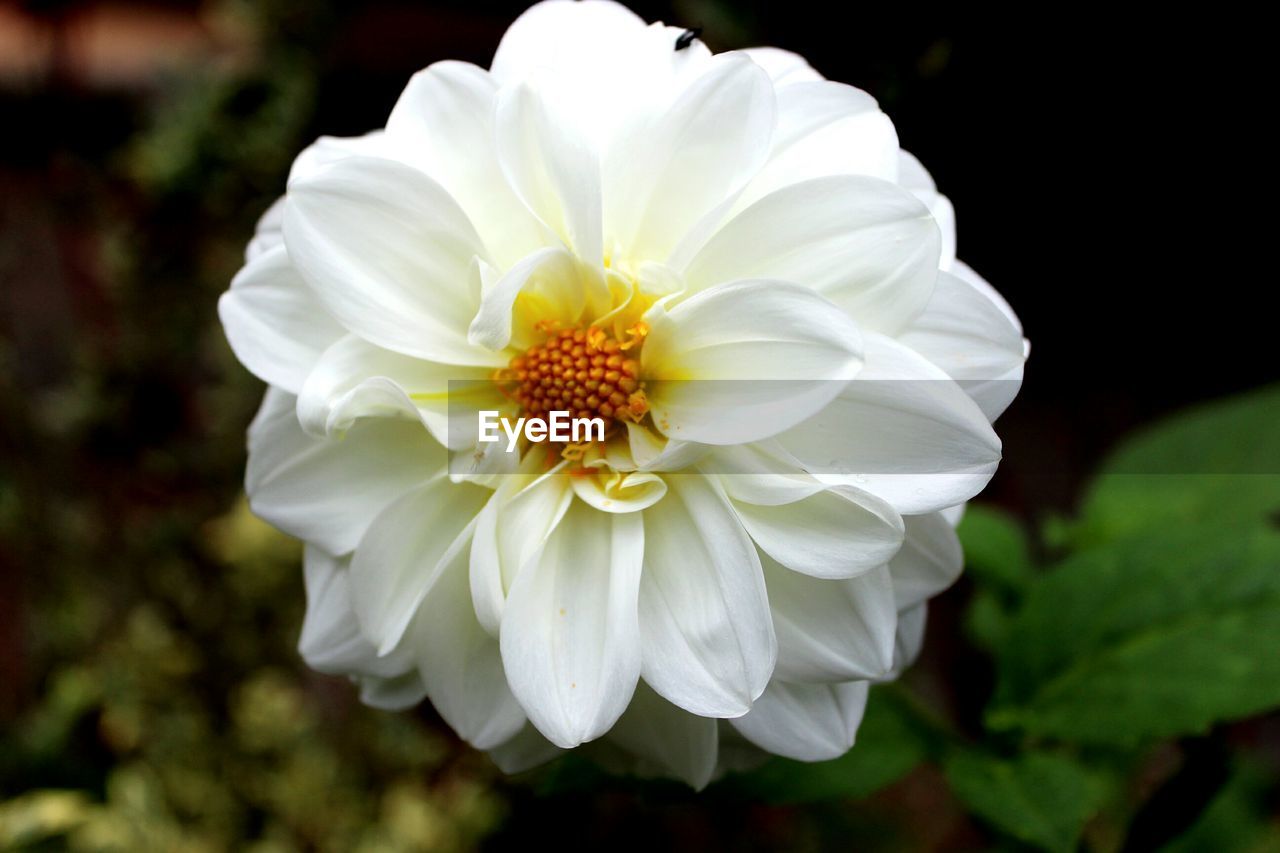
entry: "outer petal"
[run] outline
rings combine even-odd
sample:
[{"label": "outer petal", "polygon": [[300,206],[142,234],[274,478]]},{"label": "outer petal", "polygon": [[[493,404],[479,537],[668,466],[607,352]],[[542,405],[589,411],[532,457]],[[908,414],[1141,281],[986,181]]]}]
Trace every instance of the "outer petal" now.
[{"label": "outer petal", "polygon": [[977,402],[989,419],[994,420],[1016,396],[1021,384],[1025,343],[1020,331],[995,302],[970,282],[958,276],[943,272],[938,274],[937,286],[925,310],[896,338],[947,372]]},{"label": "outer petal", "polygon": [[789,186],[762,198],[722,227],[691,261],[684,273],[691,289],[701,289],[721,282],[755,278],[786,280],[816,290],[844,310],[861,327],[894,334],[925,308],[933,291],[939,256],[939,232],[927,209],[909,193],[886,181],[860,176],[825,177]]},{"label": "outer petal", "polygon": [[778,659],[775,677],[786,681],[805,682],[828,682],[881,677],[892,668],[897,616],[889,570],[883,566],[848,580],[820,580],[787,570],[764,555],[762,561],[778,639]]},{"label": "outer petal", "polygon": [[426,689],[418,673],[413,669],[395,678],[384,678],[376,676],[360,676],[355,679],[360,686],[360,701],[371,707],[386,711],[405,711],[417,705],[426,697]]},{"label": "outer petal", "polygon": [[702,72],[663,109],[642,114],[622,129],[609,151],[604,167],[606,232],[623,257],[664,261],[698,221],[736,195],[766,159],[775,118],[774,96],[767,76],[743,55],[729,54],[713,58]]},{"label": "outer petal", "polygon": [[351,580],[356,612],[365,633],[383,655],[398,644],[431,586],[461,552],[464,561],[471,541],[471,524],[488,496],[487,490],[467,484],[455,484],[441,473],[404,495],[379,514],[358,544],[351,564]]},{"label": "outer petal", "polygon": [[470,596],[468,572],[468,548],[452,548],[441,564],[438,578],[425,595],[403,644],[416,654],[422,679],[434,706],[445,720],[460,736],[479,749],[491,749],[515,736],[526,723],[524,714],[507,684],[497,640],[486,632],[477,621]]},{"label": "outer petal", "polygon": [[903,539],[903,521],[890,505],[869,494],[847,487],[834,487],[787,504],[761,505],[739,501],[732,502],[739,519],[756,544],[774,559],[791,570],[819,578],[849,578],[883,565],[899,550]]},{"label": "outer petal", "polygon": [[387,122],[387,135],[402,149],[414,152],[416,161],[460,203],[483,239],[491,257],[503,269],[546,243],[543,230],[535,218],[528,213],[507,183],[498,161],[494,117],[498,85],[485,70],[465,62],[447,61],[435,63],[414,75],[398,100]]},{"label": "outer petal", "polygon": [[375,517],[391,502],[444,469],[444,450],[418,424],[401,421],[363,421],[354,425],[343,440],[317,439],[305,434],[297,422],[295,397],[271,387],[249,431],[249,457],[245,486],[254,513],[282,530],[336,555],[351,552]]},{"label": "outer petal", "polygon": [[864,681],[827,685],[791,684],[774,680],[747,716],[732,721],[732,725],[752,742],[773,753],[802,761],[821,761],[844,755],[853,745],[865,708],[869,684]]},{"label": "outer petal", "polygon": [[[328,348],[318,360],[302,388],[297,405],[301,426],[315,436],[336,436],[346,432],[357,419],[369,417],[407,417],[421,420],[438,442],[456,449],[474,446],[474,431],[450,430],[450,420],[479,409],[499,409],[507,402],[488,380],[493,369],[439,364],[384,350],[355,335],[347,335]],[[450,403],[450,382],[458,382],[459,399]],[[480,398],[481,391],[492,392]]]},{"label": "outer petal", "polygon": [[503,772],[509,774],[521,773],[548,762],[566,752],[550,742],[530,724],[526,724],[517,734],[503,743],[488,750],[488,755]]},{"label": "outer petal", "polygon": [[927,609],[927,603],[922,602],[899,613],[897,638],[894,654],[894,668],[881,680],[886,681],[894,680],[917,659],[922,649],[925,636]]},{"label": "outer petal", "polygon": [[821,75],[811,67],[803,57],[793,52],[773,47],[746,48],[743,52],[766,71],[777,89],[796,83],[819,81],[823,79]]},{"label": "outer petal", "polygon": [[254,236],[246,246],[245,257],[246,263],[251,262],[269,250],[283,245],[283,235],[282,231],[285,197],[282,196],[272,203],[261,216],[256,225]]},{"label": "outer petal", "polygon": [[641,681],[630,704],[607,738],[641,759],[640,775],[649,775],[645,771],[652,769],[656,774],[677,776],[696,789],[702,789],[711,779],[717,765],[718,741],[717,720],[691,714],[666,701],[645,683]]},{"label": "outer petal", "polygon": [[442,187],[417,169],[393,160],[351,156],[290,184],[284,229],[291,259],[331,314],[349,330],[387,349],[436,362],[499,365],[502,359],[468,344],[465,333],[477,307],[478,273],[472,259],[485,253],[483,246],[464,213]]},{"label": "outer petal", "polygon": [[641,356],[642,368],[649,378],[648,394],[654,422],[669,438],[713,444],[733,444],[759,440],[782,431],[822,409],[861,368],[861,337],[852,320],[821,297],[804,287],[780,282],[751,281],[722,285],[703,291],[669,309],[660,304],[645,315],[651,329]]},{"label": "outer petal", "polygon": [[968,500],[986,485],[999,463],[1001,444],[982,412],[947,375],[912,350],[881,335],[869,334],[866,338],[867,363],[861,374],[822,412],[778,437],[778,442],[820,478],[830,482],[852,484],[886,500],[904,515],[935,511]]},{"label": "outer petal", "polygon": [[349,558],[336,558],[309,544],[304,550],[304,576],[307,600],[307,607],[298,646],[301,656],[312,669],[334,675],[359,675],[393,678],[414,670],[413,660],[401,652],[380,658],[375,647],[362,633],[353,606],[349,581]]},{"label": "outer petal", "polygon": [[535,726],[552,742],[567,749],[598,737],[610,729],[630,702],[642,666],[636,604],[644,550],[644,529],[638,514],[603,514],[581,502],[574,502],[546,543],[541,553],[523,568],[513,584],[501,624],[501,650],[511,688]]},{"label": "outer petal", "polygon": [[955,211],[949,199],[938,192],[932,177],[923,166],[920,161],[908,152],[899,150],[899,184],[910,191],[926,205],[938,223],[942,236],[940,259],[940,269],[950,270],[956,259],[956,232]]},{"label": "outer petal", "polygon": [[230,289],[219,298],[218,311],[227,339],[238,359],[258,377],[291,393],[297,393],[311,368],[325,349],[344,334],[344,329],[328,313],[291,264],[283,244],[256,252],[253,258],[234,278]]},{"label": "outer petal", "polygon": [[517,81],[539,71],[551,70],[570,76],[596,74],[623,73],[624,69],[618,65],[620,45],[639,37],[646,28],[645,22],[621,4],[599,0],[572,2],[565,0],[551,0],[535,4],[523,13],[507,30],[499,45],[491,67],[492,74],[504,84]]},{"label": "outer petal", "polygon": [[945,590],[959,578],[963,565],[963,551],[955,529],[941,512],[906,518],[906,538],[902,548],[889,563],[896,605],[899,610],[910,608]]},{"label": "outer petal", "polygon": [[745,713],[768,681],[776,658],[776,642],[760,564],[753,544],[714,485],[699,475],[672,477],[666,498],[644,512],[646,543],[640,593],[640,625],[644,652],[643,677],[662,697],[700,716],[731,717]]}]

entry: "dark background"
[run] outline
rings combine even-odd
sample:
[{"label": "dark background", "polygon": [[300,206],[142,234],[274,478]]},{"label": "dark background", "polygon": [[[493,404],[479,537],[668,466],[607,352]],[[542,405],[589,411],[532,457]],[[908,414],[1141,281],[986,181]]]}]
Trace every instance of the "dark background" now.
[{"label": "dark background", "polygon": [[[487,65],[502,33],[524,3],[17,3],[0,1],[0,583],[0,722],[16,725],[44,706],[55,667],[98,646],[134,600],[168,596],[147,560],[183,561],[212,590],[227,555],[205,553],[201,531],[236,500],[243,463],[242,434],[260,387],[232,361],[218,330],[214,310],[258,214],[281,192],[291,156],[319,134],[354,135],[380,126],[411,73],[447,57]],[[1071,510],[1083,479],[1120,435],[1176,409],[1276,379],[1274,275],[1262,258],[1273,243],[1268,128],[1274,97],[1252,96],[1262,22],[1223,7],[1186,14],[1054,4],[1032,6],[687,1],[629,4],[645,19],[698,27],[714,51],[767,43],[802,53],[823,75],[869,90],[894,120],[904,147],[919,156],[958,209],[959,255],[1002,292],[1020,316],[1033,346],[1022,394],[999,422],[1006,460],[985,496],[1028,521]],[[739,835],[760,841],[818,830],[789,813],[750,812],[729,804],[704,814],[677,797],[656,822],[626,794],[543,803],[518,786],[504,792],[513,816],[495,845],[590,810],[600,827],[623,828],[637,845],[678,835],[689,849]],[[942,648],[967,593],[963,583],[936,607],[923,668],[954,677],[944,698],[961,722],[976,719],[990,678],[964,648]],[[90,755],[82,778],[55,761],[43,765],[10,744],[0,796],[22,791],[16,779],[95,787],[114,753],[90,727],[66,742]],[[882,809],[928,815],[932,841],[963,849],[981,837],[927,777],[891,794]],[[92,589],[112,603],[76,640],[59,641],[49,608],[65,601],[68,587]],[[258,629],[272,618],[286,652],[298,623],[288,610],[254,617]],[[190,628],[189,604],[168,602],[174,624]],[[281,582],[281,600],[299,598],[296,579]],[[216,618],[198,638],[220,642]],[[233,672],[204,684],[214,694]]]}]

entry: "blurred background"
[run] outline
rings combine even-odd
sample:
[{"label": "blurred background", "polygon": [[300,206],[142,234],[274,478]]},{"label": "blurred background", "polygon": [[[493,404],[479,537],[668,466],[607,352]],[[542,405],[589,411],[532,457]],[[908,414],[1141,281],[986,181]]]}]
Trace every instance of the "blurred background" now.
[{"label": "blurred background", "polygon": [[[1193,831],[1181,849],[1279,849],[1280,724],[1265,697],[1186,729],[1163,729],[1114,754],[1090,742],[1066,750],[1090,780],[1066,832],[1011,821],[961,782],[964,770],[930,752],[928,733],[851,768],[826,768],[827,788],[787,767],[714,786],[706,793],[608,778],[575,762],[511,780],[456,740],[428,708],[398,716],[361,708],[347,683],[306,671],[294,650],[303,603],[298,547],[255,521],[242,503],[243,435],[263,389],[229,354],[214,307],[237,268],[255,219],[280,192],[292,157],[319,134],[355,135],[380,126],[412,72],[442,58],[488,63],[503,31],[526,4],[482,2],[72,2],[0,2],[0,847],[107,850],[504,850],[539,839],[631,849],[1012,849],[1153,849]],[[1020,599],[1041,568],[1107,538],[1089,516],[1090,477],[1126,437],[1186,407],[1255,389],[1277,378],[1275,354],[1255,349],[1274,334],[1274,313],[1259,308],[1262,281],[1236,257],[1256,226],[1216,196],[1252,170],[1244,127],[1228,117],[1234,86],[1209,94],[1208,28],[1172,18],[1127,21],[1066,6],[1019,11],[892,4],[848,10],[815,0],[630,3],[646,19],[697,27],[715,51],[768,43],[803,53],[821,73],[872,92],[959,211],[959,254],[1009,298],[1034,344],[1022,395],[999,422],[1006,458],[966,539],[977,568],[933,607],[924,659],[885,707],[871,732],[937,727],[1016,763],[1021,743],[985,730],[984,711],[1001,682],[1000,619],[1019,619]],[[1242,441],[1275,428],[1273,402],[1249,396]],[[1013,764],[1011,797],[1060,785]],[[1244,456],[1226,474],[1280,474],[1274,455]],[[1280,509],[1272,477],[1249,511]],[[1261,657],[1277,650],[1265,633],[1251,635]]]}]

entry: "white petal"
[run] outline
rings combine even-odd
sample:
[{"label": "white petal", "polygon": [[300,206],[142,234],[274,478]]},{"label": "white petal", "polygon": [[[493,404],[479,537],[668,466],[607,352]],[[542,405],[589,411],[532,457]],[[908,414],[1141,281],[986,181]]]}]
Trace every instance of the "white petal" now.
[{"label": "white petal", "polygon": [[326,312],[317,298],[293,267],[283,245],[259,253],[234,277],[230,289],[219,298],[218,313],[229,343],[237,358],[258,377],[291,393],[297,393],[311,368],[325,349],[344,334],[344,329]]},{"label": "white petal", "polygon": [[746,530],[760,548],[788,569],[818,578],[849,578],[883,565],[899,550],[903,540],[903,521],[890,505],[869,494],[847,487],[834,487],[787,504],[763,505],[734,501],[733,506]]},{"label": "white petal", "polygon": [[767,158],[775,118],[774,95],[766,74],[743,55],[729,54],[715,57],[663,110],[642,111],[620,130],[604,164],[606,232],[624,255],[638,259],[664,261],[697,221],[735,196]]},{"label": "white petal", "polygon": [[778,139],[767,162],[744,191],[739,202],[739,209],[780,188],[816,178],[835,175],[866,175],[897,182],[899,164],[897,135],[892,123],[864,93],[840,83],[807,81],[781,87],[777,91],[779,116]]},{"label": "white petal", "polygon": [[814,289],[843,309],[860,327],[894,333],[924,309],[932,293],[937,272],[940,232],[926,208],[913,195],[883,180],[859,176],[826,177],[786,187],[759,200],[721,228],[684,269],[690,288],[701,289],[721,282],[752,278],[779,279]]},{"label": "white petal", "polygon": [[298,647],[301,655],[308,666],[320,672],[336,675],[367,675],[392,678],[414,670],[413,660],[402,653],[379,657],[373,644],[361,633],[352,602],[349,581],[349,558],[336,558],[309,544],[304,551],[304,576],[307,606]]},{"label": "white petal", "polygon": [[999,463],[1001,444],[981,410],[947,375],[909,348],[871,332],[866,335],[866,367],[824,411],[778,437],[778,443],[806,465],[815,476],[829,482],[853,485],[883,498],[904,515],[930,512],[968,500],[986,485]]},{"label": "white petal", "polygon": [[456,199],[471,219],[496,263],[504,268],[545,244],[544,233],[537,220],[528,213],[505,180],[497,156],[494,116],[498,84],[485,70],[465,62],[445,61],[436,63],[414,75],[397,102],[387,122],[387,134],[400,148],[414,152],[416,161]]},{"label": "white petal", "polygon": [[571,478],[574,493],[583,501],[600,511],[611,513],[630,513],[640,511],[654,504],[666,494],[667,486],[663,478],[654,473],[638,471],[625,474],[609,470],[599,472],[574,474]]},{"label": "white petal", "polygon": [[602,258],[600,167],[596,150],[577,125],[564,102],[567,96],[562,88],[546,78],[517,83],[501,91],[498,98],[496,121],[498,156],[506,180],[531,213],[563,240],[565,245],[587,264],[599,264]]},{"label": "white petal", "polygon": [[709,783],[716,768],[718,748],[717,720],[688,713],[666,701],[642,681],[638,686],[631,704],[607,737],[641,760],[641,776],[648,767],[662,775],[674,775],[699,791]]},{"label": "white petal", "polygon": [[383,655],[396,646],[432,585],[460,551],[466,556],[471,540],[470,525],[488,497],[487,490],[466,484],[455,484],[440,474],[401,497],[379,514],[357,546],[351,565],[351,584],[355,608],[364,632]]},{"label": "white petal", "polygon": [[899,613],[897,637],[894,654],[894,668],[882,679],[886,681],[894,680],[917,659],[922,649],[925,636],[927,609],[927,603],[922,602]]},{"label": "white petal", "polygon": [[418,170],[394,160],[354,157],[341,160],[290,184],[284,231],[291,259],[326,307],[347,329],[384,348],[425,359],[447,363],[501,365],[502,359],[470,345],[465,332],[478,306],[478,271],[472,261],[485,250],[465,214],[442,187]]},{"label": "white petal", "polygon": [[670,438],[712,444],[734,444],[758,440],[783,431],[822,409],[861,367],[861,336],[850,318],[813,291],[788,283],[752,281],[721,285],[698,293],[669,310],[660,304],[645,315],[651,329],[641,354],[642,370],[650,379],[647,390],[652,416],[659,429]]},{"label": "white petal", "polygon": [[365,705],[386,711],[400,711],[407,710],[419,704],[426,695],[426,689],[418,672],[413,669],[401,675],[390,679],[377,676],[361,676],[356,679],[360,687],[360,699]]},{"label": "white petal", "polygon": [[405,644],[417,655],[419,671],[434,706],[447,723],[465,740],[480,749],[491,749],[511,739],[527,722],[507,683],[497,639],[487,633],[477,621],[469,590],[468,548],[453,548],[443,563],[437,579],[424,597],[407,635]]},{"label": "white petal", "polygon": [[803,57],[793,52],[771,47],[747,48],[742,51],[765,70],[777,88],[793,84],[823,80],[822,76],[811,67]]},{"label": "white petal", "polygon": [[[403,153],[389,141],[384,131],[376,130],[357,137],[322,136],[304,150],[295,158],[289,173],[289,181],[306,179],[322,171],[331,164],[353,157],[369,157],[397,159],[396,155]],[[276,227],[283,231],[283,215]]]},{"label": "white petal", "polygon": [[245,257],[246,263],[252,262],[259,256],[272,249],[283,245],[283,213],[286,199],[282,196],[272,203],[261,216],[256,224],[254,236],[246,246]]},{"label": "white petal", "polygon": [[853,746],[865,708],[869,685],[864,681],[827,685],[793,684],[774,681],[746,716],[732,721],[732,725],[752,742],[773,753],[802,761],[819,761],[840,757]]},{"label": "white petal", "polygon": [[906,537],[902,548],[888,564],[893,581],[896,605],[900,610],[911,607],[947,589],[960,575],[963,565],[963,551],[953,526],[942,513],[906,517]]},{"label": "white petal", "polygon": [[840,580],[821,580],[790,571],[763,555],[762,562],[778,640],[778,658],[775,678],[800,682],[826,682],[880,677],[892,667],[897,616],[894,603],[894,592],[888,569],[882,566],[855,578]]},{"label": "white petal", "polygon": [[606,514],[575,501],[548,539],[540,554],[523,567],[511,588],[501,626],[501,651],[511,688],[535,726],[552,742],[567,749],[598,737],[610,729],[630,702],[640,673],[641,657],[637,616],[637,600],[645,531],[640,517],[634,514]]},{"label": "white petal", "polygon": [[575,322],[585,302],[585,288],[571,255],[560,246],[541,249],[523,258],[503,274],[491,277],[488,270],[482,270],[483,287],[480,306],[468,329],[468,339],[476,346],[496,350],[505,349],[512,341],[513,310],[518,296],[542,287],[553,315],[569,323]]},{"label": "white petal", "polygon": [[521,568],[539,553],[551,533],[560,522],[574,497],[566,477],[554,472],[539,476],[527,472],[530,467],[540,463],[536,454],[530,453],[522,464],[526,472],[502,477],[497,489],[478,517],[470,566],[471,588],[477,616],[486,630],[497,637],[507,596]]},{"label": "white petal", "polygon": [[516,735],[495,747],[490,748],[487,754],[504,773],[517,774],[546,763],[564,754],[565,751],[553,744],[544,737],[531,724],[526,724]]},{"label": "white petal", "polygon": [[913,193],[928,209],[938,223],[941,235],[941,247],[939,265],[942,270],[950,270],[956,259],[956,234],[955,211],[949,199],[938,192],[932,177],[917,158],[904,150],[899,150],[899,185]]},{"label": "white petal", "polygon": [[[506,401],[491,381],[492,369],[440,364],[387,351],[355,335],[347,335],[327,349],[315,365],[299,394],[298,415],[302,427],[316,436],[340,436],[360,417],[405,417],[421,421],[442,445],[454,439],[453,449],[474,446],[474,431],[450,430],[450,417],[469,415],[474,423],[476,408],[499,409]],[[450,403],[451,383],[459,392],[457,401]],[[491,392],[483,399],[476,398],[482,391]]]},{"label": "white petal", "polygon": [[768,681],[776,656],[776,642],[757,551],[716,487],[700,475],[672,477],[667,496],[644,513],[646,540],[640,596],[640,627],[643,641],[644,679],[668,700],[690,712],[704,716],[731,717],[745,713]]},{"label": "white petal", "polygon": [[520,80],[540,70],[553,70],[570,75],[604,73],[601,69],[611,69],[618,60],[618,44],[639,37],[647,27],[643,20],[618,3],[595,0],[572,2],[554,0],[535,4],[512,23],[501,40],[491,67],[492,74],[504,83]]},{"label": "white petal", "polygon": [[352,551],[374,518],[391,502],[444,469],[444,451],[419,424],[403,421],[365,420],[356,423],[343,439],[317,439],[306,434],[297,423],[296,398],[271,387],[250,429],[246,489],[255,514],[288,533],[338,555]]},{"label": "white petal", "polygon": [[941,271],[932,297],[925,309],[897,338],[946,372],[977,402],[989,419],[994,420],[1011,402],[1020,388],[1024,358],[1024,343],[1020,330],[994,301],[970,282],[956,275]]}]

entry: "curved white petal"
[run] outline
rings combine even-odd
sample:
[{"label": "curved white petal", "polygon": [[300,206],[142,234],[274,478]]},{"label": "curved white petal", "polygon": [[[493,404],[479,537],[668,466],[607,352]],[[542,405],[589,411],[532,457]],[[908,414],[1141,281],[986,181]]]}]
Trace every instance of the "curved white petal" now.
[{"label": "curved white petal", "polygon": [[752,742],[773,753],[802,761],[820,761],[840,757],[853,746],[865,709],[869,685],[864,681],[828,685],[796,684],[774,681],[747,715],[731,722],[734,727]]},{"label": "curved white petal", "polygon": [[951,376],[979,405],[991,421],[1000,415],[1020,390],[1024,358],[1024,341],[1020,331],[998,304],[971,282],[947,272],[940,272],[932,297],[921,314],[897,336],[897,340],[924,356]]},{"label": "curved white petal", "polygon": [[246,264],[251,262],[269,250],[283,245],[283,213],[286,199],[282,196],[274,201],[260,217],[256,224],[254,235],[246,246],[245,255]]},{"label": "curved white petal", "polygon": [[650,768],[660,775],[674,775],[699,791],[709,783],[717,766],[718,746],[717,720],[689,713],[668,702],[642,681],[637,687],[633,700],[609,734],[608,739],[639,758],[641,776]]},{"label": "curved white petal", "polygon": [[922,602],[899,613],[897,637],[894,653],[894,667],[881,680],[887,681],[895,679],[917,659],[922,649],[925,636],[927,609],[927,602]]},{"label": "curved white petal", "polygon": [[[301,180],[314,176],[332,164],[353,157],[366,157],[400,159],[407,159],[396,156],[408,153],[398,149],[387,137],[384,131],[377,130],[355,137],[321,136],[296,157],[289,172],[289,181]],[[277,226],[283,238],[283,214]]]},{"label": "curved white petal", "polygon": [[344,334],[345,330],[328,313],[294,268],[283,245],[256,253],[234,278],[230,288],[218,301],[218,313],[230,346],[238,359],[252,372],[264,381],[295,394],[300,390],[307,374],[325,349]]},{"label": "curved white petal", "polygon": [[955,211],[949,199],[938,192],[932,177],[916,157],[904,150],[899,150],[899,185],[913,193],[929,210],[938,224],[941,234],[941,247],[939,265],[942,270],[950,270],[956,259],[956,232]]},{"label": "curved white petal", "polygon": [[401,648],[408,647],[416,655],[420,674],[429,697],[438,712],[461,737],[479,749],[490,749],[510,740],[526,725],[526,718],[507,683],[497,639],[485,631],[476,618],[469,587],[468,547],[450,548],[441,564],[437,579],[422,600]]},{"label": "curved white petal", "polygon": [[645,21],[620,4],[601,0],[574,2],[567,0],[550,0],[535,4],[518,17],[506,31],[497,49],[491,67],[492,74],[504,84],[524,79],[539,71],[555,71],[570,76],[606,75],[618,67],[620,46],[639,37],[646,28]]},{"label": "curved white petal", "polygon": [[351,585],[356,613],[364,631],[382,655],[397,646],[423,599],[443,571],[462,553],[464,561],[471,542],[471,523],[489,495],[485,489],[467,484],[455,484],[441,473],[396,500],[378,515],[358,544],[351,563]]},{"label": "curved white petal", "polygon": [[543,76],[506,87],[498,95],[496,121],[498,159],[507,181],[531,213],[563,240],[565,245],[587,264],[597,265],[602,261],[601,178],[598,154],[564,101],[571,97],[565,86]]},{"label": "curved white petal", "polygon": [[733,198],[759,168],[767,156],[775,120],[774,95],[766,74],[743,55],[729,54],[716,57],[663,109],[640,112],[620,129],[603,165],[605,228],[610,244],[628,258],[663,262],[700,219]]},{"label": "curved white petal", "polygon": [[873,332],[865,336],[867,362],[863,370],[825,410],[776,438],[777,442],[821,480],[852,485],[885,499],[903,515],[931,512],[966,501],[983,489],[1000,461],[1001,444],[982,411],[946,374],[909,348]]},{"label": "curved white petal", "polygon": [[[492,368],[444,365],[387,351],[350,333],[324,351],[305,381],[298,399],[298,417],[303,429],[316,436],[341,436],[357,419],[370,417],[419,419],[439,442],[456,449],[474,446],[475,430],[450,429],[450,417],[457,419],[468,413],[474,422],[476,409],[499,409],[507,402],[491,381]],[[459,397],[450,403],[451,382]]]},{"label": "curved white petal", "polygon": [[377,709],[387,711],[403,711],[418,705],[427,695],[425,686],[418,672],[413,669],[403,674],[392,678],[362,675],[355,678],[360,688],[360,699],[362,703]]},{"label": "curved white petal", "polygon": [[283,231],[291,259],[328,311],[349,330],[386,349],[442,363],[500,366],[502,358],[470,345],[465,333],[478,305],[478,269],[472,259],[484,256],[484,248],[459,204],[437,183],[417,169],[394,160],[350,156],[290,184]]},{"label": "curved white petal", "polygon": [[760,548],[788,569],[818,578],[850,578],[883,565],[899,550],[903,540],[903,520],[892,507],[872,495],[847,487],[833,487],[786,504],[760,505],[733,500],[733,506],[745,529]]},{"label": "curved white petal", "polygon": [[298,646],[299,652],[308,666],[317,671],[335,675],[358,674],[383,678],[393,678],[414,670],[413,660],[401,651],[382,657],[378,657],[376,648],[361,632],[352,601],[349,579],[349,558],[336,558],[311,544],[304,548],[304,577],[307,605]]},{"label": "curved white petal", "polygon": [[563,517],[574,497],[567,478],[553,472],[540,476],[528,472],[532,467],[541,464],[537,454],[530,453],[522,463],[522,472],[503,476],[495,492],[478,516],[470,564],[471,589],[477,617],[488,632],[494,636],[498,635],[508,593],[521,569],[540,552],[547,539]]},{"label": "curved white petal", "polygon": [[643,678],[665,698],[684,709],[701,716],[732,717],[745,713],[768,681],[776,656],[776,642],[759,559],[754,547],[716,486],[700,475],[672,476],[667,496],[644,512],[645,536],[644,568],[640,588],[640,627],[644,654]]},{"label": "curved white petal", "polygon": [[775,678],[799,682],[828,682],[880,677],[892,668],[897,619],[893,587],[889,570],[883,566],[851,579],[822,580],[788,570],[765,556],[761,558],[778,640],[778,655]]},{"label": "curved white petal", "polygon": [[631,513],[643,510],[660,500],[667,493],[667,485],[663,478],[652,472],[636,471],[625,473],[607,470],[579,472],[571,475],[571,483],[576,496],[599,511],[610,513]]},{"label": "curved white petal", "polygon": [[803,57],[793,52],[773,47],[755,47],[741,51],[767,72],[777,89],[796,83],[819,81],[823,78]]},{"label": "curved white petal", "polygon": [[906,517],[906,536],[902,548],[889,562],[889,570],[892,577],[896,606],[900,610],[912,607],[947,589],[957,580],[963,567],[963,549],[953,526],[942,513]]},{"label": "curved white petal", "polygon": [[296,397],[270,387],[259,412],[249,430],[249,457],[246,475],[246,490],[254,513],[283,531],[338,555],[352,551],[374,518],[394,500],[444,469],[444,450],[416,423],[402,421],[366,420],[355,423],[343,439],[318,439],[306,434],[297,422]]},{"label": "curved white petal", "polygon": [[511,588],[501,623],[500,641],[503,660],[511,689],[538,730],[556,745],[569,748],[599,737],[611,728],[631,700],[641,668],[640,636],[637,620],[637,598],[645,541],[644,528],[639,515],[601,513],[581,502],[574,501],[537,556],[522,568]]},{"label": "curved white petal", "polygon": [[457,200],[476,228],[495,263],[504,268],[545,244],[545,232],[515,195],[502,172],[497,155],[494,118],[498,84],[487,71],[469,63],[442,60],[413,75],[388,118],[386,134],[399,150],[413,152],[415,164],[420,165]]},{"label": "curved white petal", "polygon": [[886,181],[862,176],[835,176],[794,184],[764,197],[726,223],[696,255],[684,270],[686,280],[694,290],[729,281],[754,278],[778,279],[814,289],[845,311],[860,327],[894,334],[925,308],[934,289],[939,253],[939,230],[926,208],[913,195]]},{"label": "curved white petal", "polygon": [[518,298],[524,293],[546,304],[542,319],[559,319],[570,325],[576,322],[585,302],[587,288],[571,255],[563,247],[553,246],[537,250],[523,258],[501,275],[482,267],[482,294],[479,308],[469,327],[468,338],[474,345],[494,350],[502,350],[512,343],[513,312]]},{"label": "curved white petal", "polygon": [[497,746],[488,749],[487,753],[491,759],[504,773],[511,774],[521,773],[546,763],[564,754],[564,750],[550,742],[530,724],[526,724],[517,734]]},{"label": "curved white petal", "polygon": [[652,417],[660,430],[670,438],[719,445],[755,441],[783,431],[822,409],[861,368],[861,335],[852,320],[812,290],[781,282],[747,281],[715,286],[669,308],[660,303],[645,315],[650,329],[641,357]]}]

